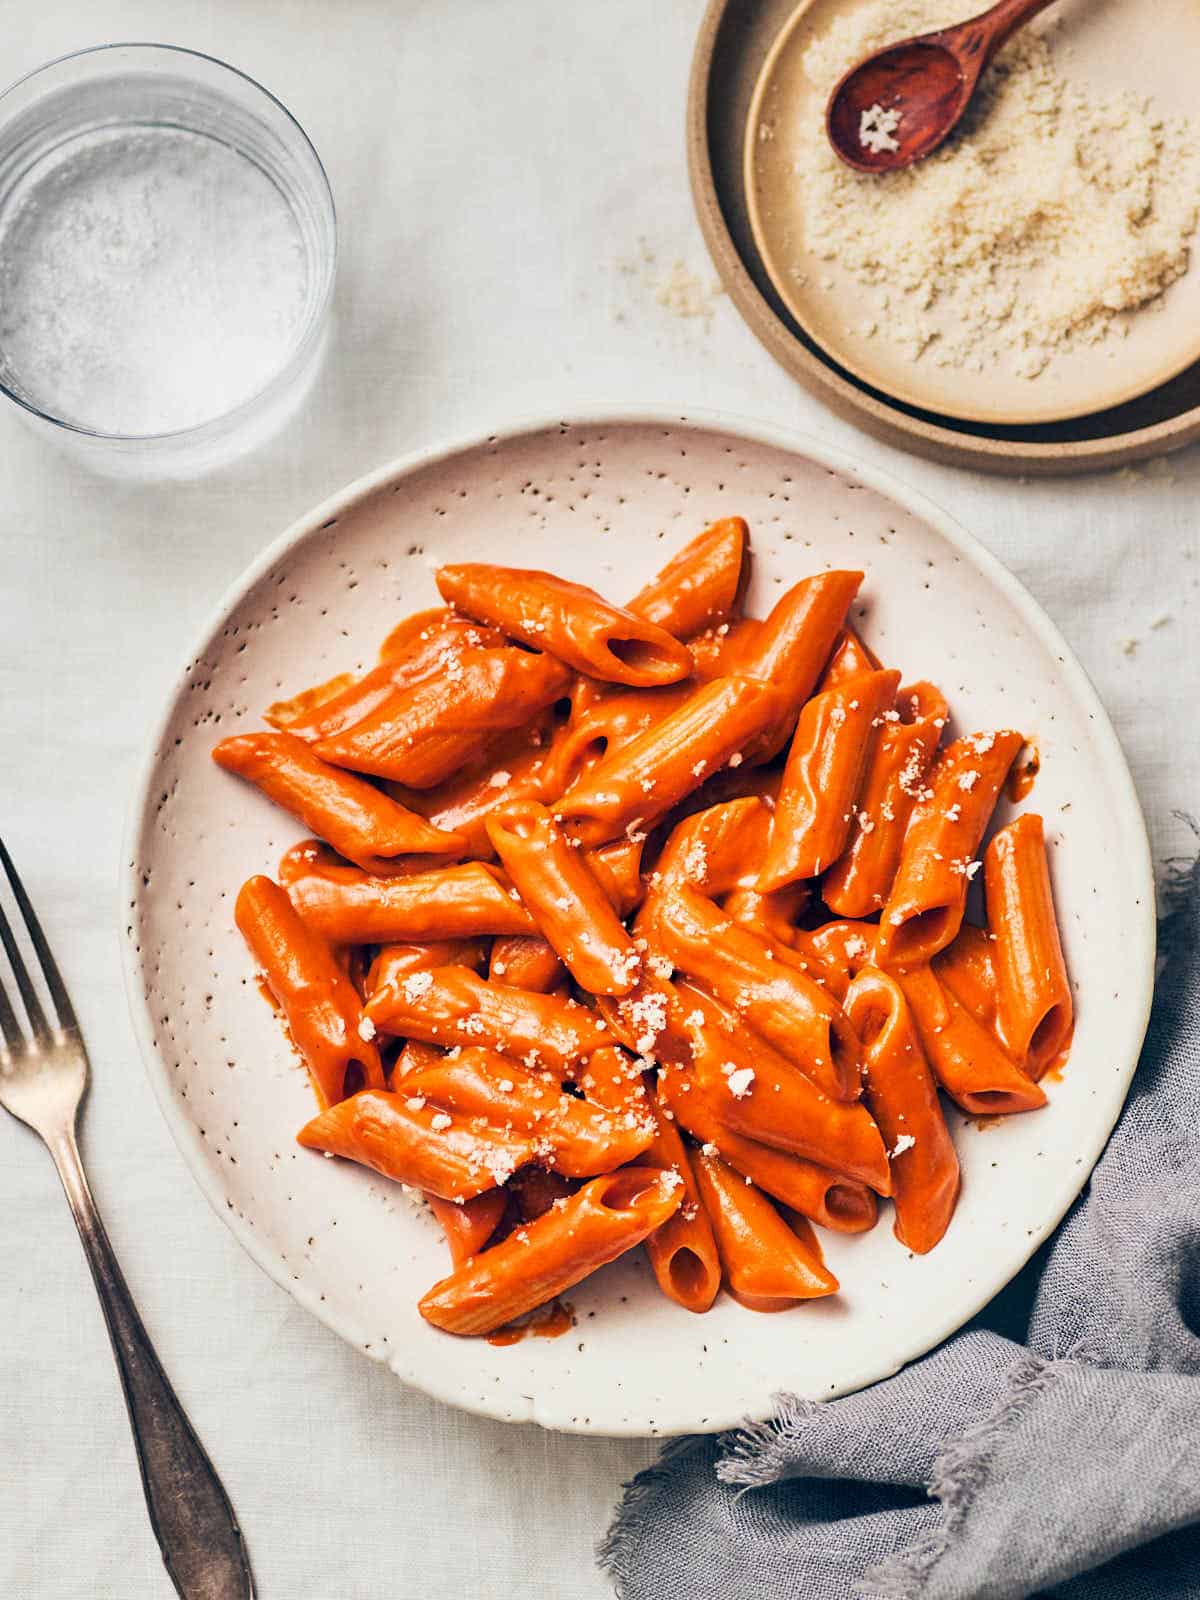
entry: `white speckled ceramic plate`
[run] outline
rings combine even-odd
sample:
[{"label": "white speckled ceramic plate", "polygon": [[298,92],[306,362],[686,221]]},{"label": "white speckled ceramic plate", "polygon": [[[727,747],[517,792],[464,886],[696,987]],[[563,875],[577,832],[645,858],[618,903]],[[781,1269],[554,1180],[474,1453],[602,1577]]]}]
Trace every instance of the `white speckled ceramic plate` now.
[{"label": "white speckled ceramic plate", "polygon": [[[130,826],[123,922],[128,993],[152,1081],[182,1153],[217,1211],[264,1269],[332,1329],[428,1393],[471,1410],[566,1430],[630,1435],[714,1429],[768,1414],[778,1390],[828,1398],[884,1377],[937,1344],[1001,1288],[1054,1226],[1084,1182],[1122,1105],[1147,1020],[1154,950],[1153,887],[1144,827],[1121,750],[1093,690],[1048,619],[996,561],[924,499],[816,444],[761,426],[718,419],[631,415],[537,425],[406,459],[339,493],[273,543],[227,596],[183,672],[155,736]],[[1037,740],[1043,764],[1031,802],[1044,813],[1079,1021],[1072,1058],[1045,1111],[990,1127],[959,1126],[964,1196],[948,1238],[926,1259],[913,1258],[893,1238],[889,1217],[867,1237],[825,1237],[826,1254],[844,1287],[838,1297],[772,1316],[753,1315],[726,1298],[699,1318],[661,1298],[639,1251],[570,1292],[578,1323],[566,1337],[499,1348],[434,1332],[416,1315],[417,1296],[447,1269],[437,1228],[382,1177],[299,1149],[292,1136],[313,1111],[309,1089],[257,988],[231,913],[240,882],[273,866],[298,829],[208,759],[217,738],[254,725],[267,702],[339,670],[363,668],[398,617],[436,601],[432,565],[443,560],[493,559],[554,568],[620,599],[633,593],[683,539],[726,512],[749,519],[755,556],[750,609],[762,611],[785,584],[826,565],[862,566],[861,627],[882,658],[944,686],[962,727],[1019,726]]]},{"label": "white speckled ceramic plate", "polygon": [[[803,67],[805,50],[862,0],[802,0],[770,51],[757,83],[746,125],[745,184],[751,224],[763,264],[788,311],[830,358],[858,378],[898,400],[952,418],[998,426],[1058,422],[1115,407],[1155,388],[1200,359],[1200,272],[1195,264],[1155,305],[1129,319],[1128,336],[1059,356],[1034,380],[1015,375],[1009,362],[995,363],[982,374],[937,362],[937,343],[917,362],[874,327],[882,320],[877,295],[859,285],[847,270],[804,248],[805,185],[813,168],[798,130],[821,124],[831,84],[813,85]],[[1200,47],[1200,8],[1191,0],[1061,0],[1035,27],[1049,38],[1058,66],[1065,77],[1103,95],[1129,89],[1148,97],[1163,116],[1195,116],[1195,64]],[[937,10],[937,21],[959,21],[984,7],[949,0]],[[947,330],[953,312],[934,306],[924,316],[933,329]],[[1136,30],[1137,48],[1130,49],[1131,28]]]}]

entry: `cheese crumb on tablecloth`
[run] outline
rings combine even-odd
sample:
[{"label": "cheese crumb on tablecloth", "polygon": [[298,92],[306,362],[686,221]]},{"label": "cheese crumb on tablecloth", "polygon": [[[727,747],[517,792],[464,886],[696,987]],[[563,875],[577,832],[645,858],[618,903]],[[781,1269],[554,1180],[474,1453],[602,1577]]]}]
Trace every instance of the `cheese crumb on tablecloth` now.
[{"label": "cheese crumb on tablecloth", "polygon": [[[1003,362],[1017,376],[1034,378],[1060,353],[1125,335],[1132,312],[1153,302],[1187,270],[1190,240],[1200,217],[1200,144],[1190,123],[1157,115],[1152,105],[1131,91],[1101,94],[1060,75],[1045,39],[1028,30],[1010,41],[987,73],[959,131],[942,149],[913,168],[883,175],[864,175],[843,164],[829,147],[822,118],[812,117],[795,130],[795,167],[804,176],[801,198],[805,249],[878,291],[879,334],[916,359],[979,372]],[[851,65],[882,45],[962,20],[958,0],[864,0],[810,45],[803,58],[806,75],[822,99]]]}]

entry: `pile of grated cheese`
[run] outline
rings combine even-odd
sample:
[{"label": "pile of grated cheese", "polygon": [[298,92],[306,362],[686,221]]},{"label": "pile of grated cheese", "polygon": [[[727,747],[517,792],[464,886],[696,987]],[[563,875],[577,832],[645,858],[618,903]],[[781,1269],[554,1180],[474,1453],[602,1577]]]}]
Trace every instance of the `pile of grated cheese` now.
[{"label": "pile of grated cheese", "polygon": [[[1132,313],[1155,302],[1188,268],[1190,239],[1200,217],[1200,149],[1192,126],[1183,119],[1164,120],[1137,94],[1093,94],[1060,75],[1045,39],[1028,31],[1013,38],[989,70],[958,132],[939,152],[911,169],[881,176],[859,174],[836,158],[816,116],[797,129],[796,172],[803,176],[804,245],[811,254],[838,265],[871,291],[879,312],[861,330],[894,341],[909,357],[979,372],[1002,363],[1019,376],[1036,378],[1057,354],[1125,335]],[[864,0],[807,48],[803,67],[821,102],[848,66],[884,44],[961,20],[960,0]]]}]

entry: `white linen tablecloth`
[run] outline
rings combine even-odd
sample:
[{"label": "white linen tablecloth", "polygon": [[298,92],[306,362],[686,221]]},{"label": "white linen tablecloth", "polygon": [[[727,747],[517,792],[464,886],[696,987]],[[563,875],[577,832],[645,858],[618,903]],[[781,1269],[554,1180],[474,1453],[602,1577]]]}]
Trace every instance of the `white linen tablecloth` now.
[{"label": "white linen tablecloth", "polygon": [[[119,969],[116,877],[124,815],[146,732],[203,617],[262,544],[329,491],[407,449],[525,415],[631,402],[718,408],[796,425],[920,485],[991,547],[1049,608],[1095,680],[1126,744],[1160,863],[1192,840],[1177,809],[1199,810],[1200,746],[1192,725],[1199,675],[1196,451],[1136,472],[1054,484],[1012,483],[911,461],[831,417],[773,366],[713,284],[687,196],[682,131],[685,79],[702,0],[518,0],[338,0],[57,0],[1,0],[6,75],[93,42],[147,38],[208,50],[259,77],[295,111],[325,159],[338,203],[341,253],[335,347],[308,407],[280,441],[197,484],[119,487],[77,469],[0,408],[0,822],[64,967],[91,1049],[95,1078],[82,1142],[98,1200],[151,1334],[238,1507],[265,1600],[404,1600],[446,1593],[487,1600],[608,1594],[591,1557],[621,1480],[651,1459],[653,1444],[558,1437],[460,1415],[409,1391],[312,1320],[250,1263],[199,1196],[160,1118],[130,1034]],[[98,1308],[51,1165],[31,1134],[0,1120],[0,1593],[17,1600],[136,1600],[170,1593],[143,1509],[130,1439]]]}]

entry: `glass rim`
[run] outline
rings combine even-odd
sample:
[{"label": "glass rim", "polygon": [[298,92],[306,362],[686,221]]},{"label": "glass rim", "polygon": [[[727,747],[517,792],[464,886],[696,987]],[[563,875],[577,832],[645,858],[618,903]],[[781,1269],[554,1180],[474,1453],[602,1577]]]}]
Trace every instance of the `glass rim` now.
[{"label": "glass rim", "polygon": [[71,51],[49,59],[0,88],[0,113],[11,94],[48,72],[67,63],[116,51],[160,51],[204,62],[242,80],[279,110],[298,135],[314,161],[321,189],[328,203],[332,235],[332,249],[319,299],[310,313],[304,331],[280,367],[265,384],[230,409],[183,428],[143,434],[117,433],[84,426],[45,410],[24,398],[0,377],[0,392],[31,416],[80,437],[118,444],[152,444],[197,440],[230,424],[284,387],[290,374],[302,367],[322,333],[334,287],[338,254],[338,233],[336,203],[326,169],[314,143],[296,116],[278,96],[247,72],[205,51],[147,40],[119,40]]}]

